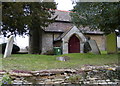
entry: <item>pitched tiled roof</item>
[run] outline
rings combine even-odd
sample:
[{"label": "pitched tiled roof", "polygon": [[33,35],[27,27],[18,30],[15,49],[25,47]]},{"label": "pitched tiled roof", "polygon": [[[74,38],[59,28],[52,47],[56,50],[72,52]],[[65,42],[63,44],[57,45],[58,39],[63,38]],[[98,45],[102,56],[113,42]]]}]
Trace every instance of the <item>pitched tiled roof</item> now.
[{"label": "pitched tiled roof", "polygon": [[58,16],[56,19],[56,21],[64,21],[71,22],[71,16],[70,15],[71,11],[65,11],[59,10],[55,10],[55,15],[52,17]]},{"label": "pitched tiled roof", "polygon": [[[79,31],[86,34],[101,34],[102,35],[104,33],[99,30],[97,30],[91,31],[89,27],[81,28],[83,27],[77,29],[81,30]],[[67,29],[64,33],[54,40],[55,41],[61,40],[73,27],[71,27]]]},{"label": "pitched tiled roof", "polygon": [[49,27],[44,28],[44,31],[49,32],[64,32],[70,27],[74,25],[71,23],[71,19],[70,15],[69,15],[71,11],[67,11],[55,10],[55,15],[53,17],[57,16],[56,21],[48,26]]},{"label": "pitched tiled roof", "polygon": [[70,29],[68,28],[74,25],[71,23],[64,23],[60,22],[56,22],[49,25],[49,26],[44,29],[44,31],[51,32],[64,32],[68,29]]},{"label": "pitched tiled roof", "polygon": [[98,28],[98,30],[92,30],[88,27],[81,27],[78,29],[80,29],[82,33],[93,34],[103,34],[105,32],[101,32]]},{"label": "pitched tiled roof", "polygon": [[[47,27],[43,29],[44,31],[49,32],[64,32],[69,31],[70,28],[74,26],[71,21],[71,18],[69,14],[71,13],[71,11],[67,11],[55,10],[55,15],[52,17],[56,17],[54,16],[58,15],[55,22],[51,24]],[[88,27],[82,28],[84,27],[80,27],[80,29],[82,33],[95,34],[102,34],[104,33],[98,30],[93,30],[95,31],[89,29],[91,28]]]},{"label": "pitched tiled roof", "polygon": [[73,27],[71,27],[67,29],[64,33],[54,40],[55,41],[61,40]]}]

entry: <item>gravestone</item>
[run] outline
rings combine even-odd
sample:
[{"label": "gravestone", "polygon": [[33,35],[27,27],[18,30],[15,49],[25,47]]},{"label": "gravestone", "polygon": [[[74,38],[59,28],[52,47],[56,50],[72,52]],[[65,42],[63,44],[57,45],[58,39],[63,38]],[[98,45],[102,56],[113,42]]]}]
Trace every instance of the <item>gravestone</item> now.
[{"label": "gravestone", "polygon": [[13,46],[14,38],[12,35],[8,38],[8,41],[5,49],[4,58],[9,57],[11,54]]},{"label": "gravestone", "polygon": [[2,57],[2,45],[0,43],[0,54]]},{"label": "gravestone", "polygon": [[108,34],[106,37],[106,49],[108,54],[117,53],[117,37],[115,33],[110,33],[112,34]]},{"label": "gravestone", "polygon": [[100,54],[100,51],[97,44],[95,40],[89,40],[88,42],[91,48],[91,52],[95,54]]},{"label": "gravestone", "polygon": [[66,61],[70,60],[70,57],[66,56],[60,56],[62,57],[57,57],[56,60],[62,61]]},{"label": "gravestone", "polygon": [[92,50],[88,41],[84,43],[84,53],[88,53],[89,52]]}]

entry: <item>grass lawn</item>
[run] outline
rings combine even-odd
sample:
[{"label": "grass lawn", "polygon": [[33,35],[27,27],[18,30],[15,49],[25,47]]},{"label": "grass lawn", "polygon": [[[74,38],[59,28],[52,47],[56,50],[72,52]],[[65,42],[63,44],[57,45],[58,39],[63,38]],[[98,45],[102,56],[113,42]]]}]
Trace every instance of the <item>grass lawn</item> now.
[{"label": "grass lawn", "polygon": [[83,54],[78,53],[74,54],[70,54],[60,55],[61,56],[69,56],[70,58],[70,60],[65,62],[55,60],[57,59],[55,58],[60,56],[55,55],[57,56],[38,55],[26,54],[14,54],[11,56],[7,58],[0,58],[0,65],[2,62],[2,69],[5,70],[32,70],[32,71],[44,69],[48,69],[63,68],[80,68],[82,66],[87,64],[92,65],[102,65],[106,64],[110,65],[114,63],[117,64],[118,62],[118,55],[120,54],[109,54],[111,55],[104,54],[100,55],[90,54]]}]

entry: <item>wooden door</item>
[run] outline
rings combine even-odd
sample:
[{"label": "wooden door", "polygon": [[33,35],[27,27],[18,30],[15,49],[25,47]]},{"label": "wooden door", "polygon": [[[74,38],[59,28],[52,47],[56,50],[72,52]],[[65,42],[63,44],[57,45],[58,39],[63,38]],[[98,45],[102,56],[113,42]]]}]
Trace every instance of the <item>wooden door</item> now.
[{"label": "wooden door", "polygon": [[80,40],[74,35],[70,37],[68,45],[68,52],[71,53],[80,53]]}]

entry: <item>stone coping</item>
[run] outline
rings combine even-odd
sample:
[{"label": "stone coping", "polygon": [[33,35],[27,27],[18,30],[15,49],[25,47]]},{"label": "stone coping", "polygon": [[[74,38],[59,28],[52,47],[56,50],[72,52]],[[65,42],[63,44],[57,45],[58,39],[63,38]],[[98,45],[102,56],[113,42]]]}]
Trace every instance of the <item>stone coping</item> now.
[{"label": "stone coping", "polygon": [[30,71],[16,70],[7,71],[3,70],[0,70],[0,75],[5,75],[3,74],[7,73],[11,75],[18,76],[25,76],[25,77],[34,75],[35,76],[42,75],[40,76],[45,75],[49,75],[47,76],[54,74],[70,73],[77,74],[85,71],[89,71],[93,70],[91,71],[103,70],[101,69],[107,70],[111,70],[116,71],[114,70],[120,69],[120,66],[115,65],[113,66],[103,65],[105,66],[90,66],[92,65],[86,66],[87,65],[84,66],[79,69],[52,69],[46,70],[34,71]]},{"label": "stone coping", "polygon": [[[19,85],[20,84],[40,84],[38,85],[43,84],[43,85],[45,84],[50,85],[55,84],[53,85],[60,84],[78,84],[76,83],[82,84],[82,83],[91,85],[93,86],[94,83],[94,85],[99,84],[104,86],[106,83],[106,85],[110,84],[112,85],[116,84],[114,85],[120,84],[119,81],[120,83],[120,81],[116,75],[114,76],[111,75],[111,73],[119,74],[117,73],[120,72],[120,66],[115,65],[113,66],[103,65],[105,66],[98,66],[86,65],[78,69],[53,69],[47,70],[31,71],[14,70],[9,71],[1,70],[0,72],[0,76],[1,78],[4,77],[4,74],[9,74],[12,80],[12,83],[15,84]],[[114,80],[113,81],[109,78],[112,77]],[[105,74],[110,74],[110,76],[109,77]],[[116,71],[119,70],[118,72]]]}]

